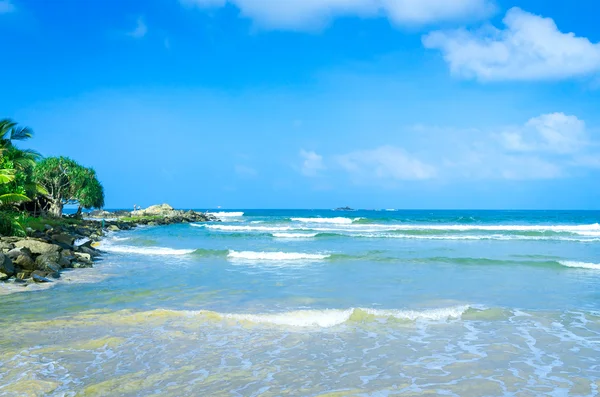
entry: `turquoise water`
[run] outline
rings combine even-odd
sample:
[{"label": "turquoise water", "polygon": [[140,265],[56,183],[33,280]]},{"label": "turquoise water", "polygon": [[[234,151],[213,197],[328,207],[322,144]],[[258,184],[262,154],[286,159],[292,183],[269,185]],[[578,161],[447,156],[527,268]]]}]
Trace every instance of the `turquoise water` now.
[{"label": "turquoise water", "polygon": [[[49,289],[2,296],[0,319],[6,340],[0,342],[0,394],[101,395],[319,396],[337,392],[339,396],[439,395],[476,396],[486,395],[529,396],[597,395],[600,385],[600,211],[377,211],[241,210],[218,214],[224,222],[144,228],[109,235],[101,244],[106,253],[95,268],[65,273],[61,282]],[[4,285],[5,293],[20,289],[15,285]]]}]

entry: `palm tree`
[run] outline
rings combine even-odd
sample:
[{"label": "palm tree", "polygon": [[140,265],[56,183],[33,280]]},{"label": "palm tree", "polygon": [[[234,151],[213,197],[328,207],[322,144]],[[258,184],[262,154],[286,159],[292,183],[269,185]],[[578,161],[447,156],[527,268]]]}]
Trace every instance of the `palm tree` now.
[{"label": "palm tree", "polygon": [[5,148],[13,145],[13,141],[18,140],[20,141],[28,139],[33,136],[33,132],[30,128],[26,127],[19,127],[16,122],[15,122],[10,119],[2,119],[0,122],[0,147]]},{"label": "palm tree", "polygon": [[[15,193],[9,193],[5,194],[0,194],[0,205],[17,203],[18,202],[27,201],[31,200],[26,196],[21,194]],[[0,169],[0,185],[9,183],[14,181],[16,171],[12,169]]]},{"label": "palm tree", "polygon": [[[28,175],[25,180],[21,179],[19,182],[22,187],[18,193],[9,189],[8,193],[0,195],[0,205],[7,204],[11,204],[23,201],[29,201],[28,196],[33,196],[37,193],[45,191],[38,184],[34,183],[31,177],[33,168],[38,160],[41,156],[38,152],[28,149],[19,149],[14,145],[14,141],[21,141],[29,139],[33,136],[33,131],[27,127],[20,127],[15,122],[10,119],[1,119],[0,124],[0,165],[3,166],[0,170],[0,185],[4,185],[9,184],[17,179],[17,175]],[[6,192],[6,189],[0,189]]]}]

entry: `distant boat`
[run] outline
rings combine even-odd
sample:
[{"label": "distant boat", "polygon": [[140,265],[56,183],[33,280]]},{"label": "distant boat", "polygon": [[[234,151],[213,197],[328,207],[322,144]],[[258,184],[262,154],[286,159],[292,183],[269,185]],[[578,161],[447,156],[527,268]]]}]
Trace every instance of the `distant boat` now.
[{"label": "distant boat", "polygon": [[355,210],[347,206],[343,207],[340,207],[335,209],[334,211],[355,211]]}]

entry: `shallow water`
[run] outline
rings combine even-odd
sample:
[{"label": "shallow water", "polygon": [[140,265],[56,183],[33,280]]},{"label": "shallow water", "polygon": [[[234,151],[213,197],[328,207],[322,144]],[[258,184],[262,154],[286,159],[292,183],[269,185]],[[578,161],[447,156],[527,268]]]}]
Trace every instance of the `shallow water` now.
[{"label": "shallow water", "polygon": [[[470,396],[593,396],[600,393],[600,363],[600,212],[536,211],[355,211],[237,211],[219,224],[147,227],[111,235],[102,244],[106,253],[97,267],[63,274],[77,282],[62,282],[49,289],[3,296],[0,308],[0,395],[72,395],[348,396],[437,395]],[[13,285],[3,285],[3,291],[23,289]]]}]

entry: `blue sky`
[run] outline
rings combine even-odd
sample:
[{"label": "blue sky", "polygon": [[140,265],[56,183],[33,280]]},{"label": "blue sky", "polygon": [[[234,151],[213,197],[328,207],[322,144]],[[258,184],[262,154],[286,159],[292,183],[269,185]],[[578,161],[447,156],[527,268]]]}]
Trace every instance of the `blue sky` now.
[{"label": "blue sky", "polygon": [[66,155],[96,169],[106,189],[108,209],[166,202],[185,208],[327,208],[344,205],[362,208],[469,208],[600,209],[600,129],[600,28],[595,17],[600,7],[591,1],[555,2],[542,1],[440,0],[214,0],[82,1],[0,0],[0,43],[5,55],[0,74],[4,95],[0,96],[1,117],[9,117],[36,130],[36,137],[27,144],[45,155]]}]

